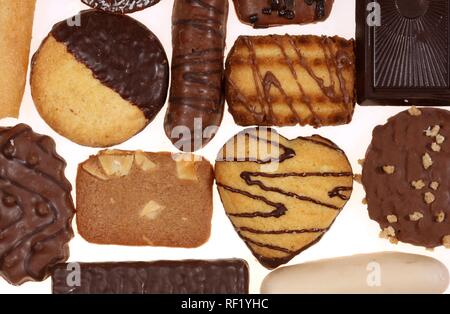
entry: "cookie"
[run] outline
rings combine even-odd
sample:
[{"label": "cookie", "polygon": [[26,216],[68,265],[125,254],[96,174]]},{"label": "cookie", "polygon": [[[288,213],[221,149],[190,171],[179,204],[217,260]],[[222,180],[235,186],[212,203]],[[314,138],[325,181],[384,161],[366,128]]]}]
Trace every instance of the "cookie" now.
[{"label": "cookie", "polygon": [[123,151],[103,151],[79,165],[76,183],[77,224],[79,233],[88,241],[93,243],[141,246],[158,246],[191,248],[200,246],[206,242],[210,235],[212,211],[212,185],[214,177],[212,167],[209,162],[199,156],[189,155],[173,155],[169,153],[154,153]]},{"label": "cookie", "polygon": [[143,10],[160,2],[157,0],[82,0],[83,3],[93,8],[104,11],[112,13],[123,14],[132,13],[138,11]]},{"label": "cookie", "polygon": [[370,218],[378,222],[382,230],[381,236],[388,238],[393,242],[400,241],[428,248],[433,248],[443,245],[450,248],[450,166],[450,111],[434,108],[420,109],[414,107],[389,119],[387,123],[374,129],[372,141],[367,151],[363,167],[362,180],[367,196],[368,209]]},{"label": "cookie", "polygon": [[71,196],[71,186],[64,174],[66,163],[55,151],[55,143],[50,137],[34,133],[30,127],[23,123],[11,128],[1,127],[0,132],[0,275],[12,284],[19,285],[27,281],[42,281],[48,276],[51,268],[56,264],[65,261],[68,257],[68,242],[73,236],[71,224],[74,213],[74,208]]},{"label": "cookie", "polygon": [[31,89],[33,98],[40,115],[57,132],[78,144],[96,147],[110,146],[125,141],[143,129],[153,119],[163,106],[167,95],[169,70],[167,58],[163,48],[157,37],[142,24],[127,16],[105,13],[95,10],[87,10],[70,20],[56,24],[35,55],[32,62]]},{"label": "cookie", "polygon": [[11,117],[18,118],[20,107],[24,91],[27,72],[30,47],[35,6],[35,0],[28,0],[26,1],[2,1],[0,7],[0,94],[2,95],[0,99],[0,118]]},{"label": "cookie", "polygon": [[248,294],[249,279],[248,266],[245,260],[233,259],[225,260],[195,260],[173,261],[139,262],[87,263],[73,263],[57,265],[52,276],[52,286],[53,294]]},{"label": "cookie", "polygon": [[233,0],[238,18],[243,23],[251,25],[255,28],[262,28],[274,26],[294,24],[304,24],[317,22],[326,20],[331,12],[334,0],[246,0]]},{"label": "cookie", "polygon": [[275,130],[264,128],[246,129],[234,137],[221,149],[216,164],[215,175],[220,196],[227,214],[239,235],[244,241],[261,264],[268,268],[275,268],[288,262],[301,252],[319,241],[328,230],[350,197],[353,186],[352,170],[344,152],[330,141],[317,135],[288,140],[277,134]]},{"label": "cookie", "polygon": [[310,35],[295,36],[285,35],[273,35],[269,36],[239,36],[228,56],[226,64],[226,98],[229,105],[229,109],[236,123],[243,126],[257,125],[262,126],[289,126],[298,124],[303,125],[309,124],[315,127],[345,124],[351,121],[355,103],[355,67],[354,44],[353,40],[348,40],[338,37],[321,37]]}]

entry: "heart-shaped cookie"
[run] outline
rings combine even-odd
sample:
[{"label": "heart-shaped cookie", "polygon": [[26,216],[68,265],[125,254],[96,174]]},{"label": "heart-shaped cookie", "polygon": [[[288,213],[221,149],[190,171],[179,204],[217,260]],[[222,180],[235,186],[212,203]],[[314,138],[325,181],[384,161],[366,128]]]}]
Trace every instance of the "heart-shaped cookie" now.
[{"label": "heart-shaped cookie", "polygon": [[220,151],[216,165],[216,178],[220,196],[227,214],[238,233],[261,264],[268,268],[275,268],[286,263],[301,252],[319,241],[328,230],[350,197],[353,186],[353,173],[345,153],[330,141],[317,135],[289,140],[279,135],[275,130],[268,128],[251,128],[243,131],[231,139]]}]

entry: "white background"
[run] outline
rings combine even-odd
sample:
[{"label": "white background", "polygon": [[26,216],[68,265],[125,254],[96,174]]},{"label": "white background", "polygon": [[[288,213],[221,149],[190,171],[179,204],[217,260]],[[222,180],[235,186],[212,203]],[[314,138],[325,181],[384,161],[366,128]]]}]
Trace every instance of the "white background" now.
[{"label": "white background", "polygon": [[[217,192],[214,186],[214,214],[212,224],[212,234],[208,243],[197,249],[185,249],[113,246],[102,246],[89,244],[78,235],[74,222],[75,237],[70,243],[70,261],[94,262],[99,261],[148,261],[166,259],[210,259],[238,257],[248,261],[250,268],[250,291],[258,294],[261,281],[270,272],[259,264],[233,229],[225,214]],[[351,199],[330,230],[319,243],[302,253],[291,261],[290,265],[303,262],[358,253],[391,250],[428,255],[441,260],[450,268],[450,251],[443,248],[431,252],[422,248],[404,244],[392,245],[386,240],[378,239],[379,225],[369,219],[366,207],[361,202],[365,195],[363,189],[359,184],[355,184],[355,189]],[[391,116],[405,109],[397,107],[357,107],[352,123],[344,126],[323,128],[316,130],[310,127],[295,127],[283,128],[278,131],[286,137],[308,136],[316,133],[329,138],[346,151],[356,174],[362,171],[356,160],[364,157],[366,149],[370,142],[372,129],[377,125],[382,124]],[[337,35],[347,38],[355,37],[355,1],[347,0],[336,0],[330,17],[324,22],[313,25],[299,26],[289,26],[258,30],[254,30],[238,21],[232,3],[230,3],[227,43],[227,52],[232,46],[238,35],[245,34],[251,35],[276,33],[298,35],[302,34]],[[52,136],[57,144],[57,150],[67,161],[66,177],[74,184],[78,164],[97,152],[97,149],[83,147],[73,143],[57,134],[44,123],[32,103],[28,81],[19,120],[5,119],[0,122],[2,126],[11,126],[21,122],[31,125],[34,131]],[[37,5],[31,52],[35,52],[54,24],[86,8],[79,0],[38,0]],[[166,50],[169,60],[171,60],[171,13],[173,0],[163,0],[155,6],[131,15],[147,26],[158,36]],[[164,107],[154,121],[142,132],[116,148],[131,150],[139,149],[147,151],[175,151],[163,130]],[[199,153],[213,161],[221,146],[242,128],[235,125],[226,107],[224,119],[218,134],[210,144]],[[19,287],[10,286],[0,277],[0,293],[51,293],[51,279],[41,283],[27,283]]]}]

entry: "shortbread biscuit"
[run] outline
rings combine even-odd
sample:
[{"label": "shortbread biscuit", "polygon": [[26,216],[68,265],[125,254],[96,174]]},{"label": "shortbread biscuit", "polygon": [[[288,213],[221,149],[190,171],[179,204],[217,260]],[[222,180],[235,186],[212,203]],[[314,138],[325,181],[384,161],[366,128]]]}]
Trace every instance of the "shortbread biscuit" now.
[{"label": "shortbread biscuit", "polygon": [[96,147],[106,147],[123,142],[142,130],[153,119],[163,106],[167,95],[169,71],[167,57],[161,44],[154,34],[143,25],[130,17],[91,10],[81,12],[80,16],[56,24],[33,58],[31,81],[32,95],[38,111],[45,121],[57,132],[78,144]]},{"label": "shortbread biscuit", "polygon": [[264,126],[289,126],[298,124],[303,125],[309,124],[316,127],[350,123],[352,118],[355,102],[355,70],[354,41],[336,37],[321,37],[309,35],[300,36],[278,35],[269,36],[240,36],[228,56],[226,64],[226,97],[230,111],[236,123],[245,126],[253,125]]},{"label": "shortbread biscuit", "polygon": [[93,243],[142,246],[197,247],[208,241],[210,234],[212,211],[212,197],[213,169],[209,162],[195,155],[173,155],[169,153],[150,153],[112,150],[100,152],[97,156],[93,156],[79,166],[76,182],[77,223],[79,233],[88,241]]},{"label": "shortbread biscuit", "polygon": [[0,118],[9,117],[17,118],[22,100],[26,79],[29,58],[29,54],[35,6],[35,0],[24,0],[18,1],[4,0],[0,0],[0,96]]},{"label": "shortbread biscuit", "polygon": [[275,130],[263,128],[245,130],[234,137],[225,145],[219,154],[215,174],[218,188],[225,210],[236,230],[259,261],[267,268],[274,268],[289,261],[298,254],[319,241],[329,229],[339,213],[351,196],[353,185],[352,170],[344,152],[329,140],[316,135],[311,137],[288,140],[277,134]]}]

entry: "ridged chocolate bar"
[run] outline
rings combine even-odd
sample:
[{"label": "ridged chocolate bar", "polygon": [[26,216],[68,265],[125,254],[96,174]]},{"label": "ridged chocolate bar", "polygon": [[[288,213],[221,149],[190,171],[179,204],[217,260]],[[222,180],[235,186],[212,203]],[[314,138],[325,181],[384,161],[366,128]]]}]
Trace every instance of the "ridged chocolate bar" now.
[{"label": "ridged chocolate bar", "polygon": [[137,262],[85,263],[60,264],[54,270],[52,277],[52,288],[53,294],[247,294],[249,283],[248,266],[244,260],[235,259],[206,261],[199,260],[173,261]]},{"label": "ridged chocolate bar", "polygon": [[444,105],[450,105],[450,63],[449,17],[450,5],[448,0],[380,0],[376,2],[369,0],[357,1],[356,8],[357,29],[356,33],[357,45],[357,61],[358,103],[362,105],[431,105],[435,104]]}]

